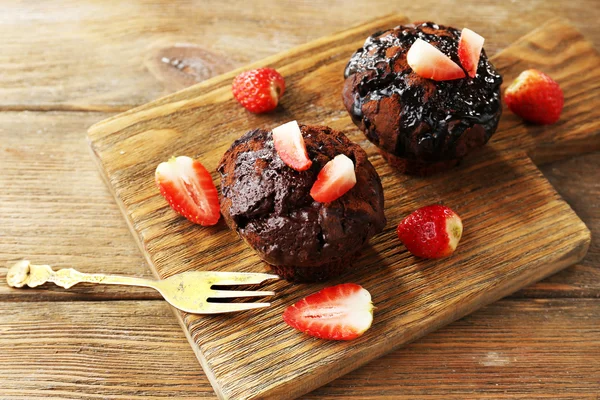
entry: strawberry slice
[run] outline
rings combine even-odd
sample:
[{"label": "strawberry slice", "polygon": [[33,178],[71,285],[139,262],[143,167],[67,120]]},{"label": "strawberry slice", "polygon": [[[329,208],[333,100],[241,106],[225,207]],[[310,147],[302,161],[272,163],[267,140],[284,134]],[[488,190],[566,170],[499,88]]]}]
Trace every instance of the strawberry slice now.
[{"label": "strawberry slice", "polygon": [[312,161],[309,159],[301,131],[297,121],[292,121],[275,128],[272,131],[275,149],[284,163],[293,169],[299,171],[307,170],[312,165]]},{"label": "strawberry slice", "polygon": [[339,154],[327,163],[319,173],[315,182],[310,190],[310,194],[314,200],[323,203],[331,202],[342,196],[356,184],[356,178],[353,161],[343,154]]},{"label": "strawberry slice", "polygon": [[371,326],[373,318],[373,307],[370,293],[359,285],[351,283],[348,283],[326,288],[303,299],[286,309],[283,315],[284,321],[293,328],[315,337],[333,340],[352,340],[362,335]]},{"label": "strawberry slice", "polygon": [[407,62],[416,74],[424,78],[440,81],[464,78],[465,76],[463,69],[442,52],[429,43],[419,38],[413,44],[407,53]]},{"label": "strawberry slice", "polygon": [[468,28],[464,28],[461,33],[458,48],[458,56],[463,67],[471,78],[475,78],[480,56],[484,42],[484,38]]},{"label": "strawberry slice", "polygon": [[155,172],[155,180],[160,192],[174,210],[192,222],[205,226],[214,225],[218,222],[220,216],[218,194],[210,174],[200,162],[189,157],[180,156],[171,158],[168,162],[163,162],[158,165]]}]

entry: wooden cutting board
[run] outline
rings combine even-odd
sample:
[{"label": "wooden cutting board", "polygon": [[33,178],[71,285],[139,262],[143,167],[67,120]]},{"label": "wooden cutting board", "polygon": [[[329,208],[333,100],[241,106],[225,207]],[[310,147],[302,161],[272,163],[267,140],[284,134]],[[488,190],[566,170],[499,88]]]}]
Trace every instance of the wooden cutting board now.
[{"label": "wooden cutting board", "polygon": [[[590,243],[590,232],[537,169],[535,164],[600,148],[600,55],[571,25],[559,20],[552,21],[492,58],[508,83],[523,69],[537,67],[557,79],[565,93],[566,104],[560,122],[551,126],[530,126],[505,109],[498,131],[489,144],[449,172],[429,178],[408,177],[393,171],[352,123],[341,102],[344,65],[352,54],[372,32],[408,21],[404,16],[390,16],[316,41],[246,67],[273,66],[284,75],[288,86],[280,108],[274,113],[259,116],[248,113],[233,100],[229,85],[239,69],[99,123],[89,129],[89,140],[100,169],[123,212],[153,272],[161,278],[189,270],[269,271],[266,265],[222,221],[213,228],[193,225],[172,211],[155,188],[153,177],[156,165],[174,155],[187,155],[199,158],[219,182],[215,169],[222,154],[240,135],[255,127],[271,128],[293,119],[309,124],[325,124],[342,131],[365,148],[382,179],[388,225],[355,260],[355,270],[328,283],[293,285],[281,280],[264,286],[277,292],[272,308],[227,315],[201,316],[175,312],[218,397],[232,399],[293,398],[326,383],[359,366],[582,259]],[[373,327],[362,337],[349,343],[313,339],[287,327],[281,318],[284,308],[302,297],[325,286],[344,282],[358,282],[370,291],[376,308]],[[433,203],[443,203],[455,209],[464,220],[465,232],[456,254],[444,260],[421,260],[410,255],[395,237],[395,225],[413,209]]]}]

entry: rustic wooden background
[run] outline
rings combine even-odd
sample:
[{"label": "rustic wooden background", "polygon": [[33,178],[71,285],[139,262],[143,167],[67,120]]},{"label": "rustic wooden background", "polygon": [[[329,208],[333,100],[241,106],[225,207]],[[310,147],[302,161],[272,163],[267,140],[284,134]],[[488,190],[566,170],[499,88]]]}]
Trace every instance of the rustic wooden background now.
[{"label": "rustic wooden background", "polygon": [[[237,2],[233,1],[153,2],[61,1],[18,2],[0,1],[0,240],[0,398],[78,398],[214,398],[214,393],[168,306],[149,290],[98,286],[77,286],[68,292],[51,285],[35,290],[12,290],[5,285],[6,266],[23,257],[58,267],[73,267],[79,270],[151,276],[118,209],[95,168],[84,133],[91,124],[182,87],[196,79],[208,77],[381,15],[399,11],[416,20],[429,20],[457,26],[468,26],[487,37],[486,50],[492,54],[555,15],[574,21],[588,38],[600,48],[600,7],[597,0],[564,1],[441,1],[399,2],[379,1],[324,2]],[[600,388],[600,228],[600,153],[594,153],[542,167],[546,176],[592,230],[593,242],[585,261],[355,371],[308,395],[305,399],[350,398],[501,398],[506,397],[597,398]],[[178,44],[197,45],[184,50],[190,54],[192,78],[156,61],[180,52],[169,47]]]}]

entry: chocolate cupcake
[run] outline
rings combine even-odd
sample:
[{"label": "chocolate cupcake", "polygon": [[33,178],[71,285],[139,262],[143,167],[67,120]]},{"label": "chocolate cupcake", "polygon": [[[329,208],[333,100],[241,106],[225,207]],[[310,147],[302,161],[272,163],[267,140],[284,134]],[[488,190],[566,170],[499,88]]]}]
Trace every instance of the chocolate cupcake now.
[{"label": "chocolate cupcake", "polygon": [[357,50],[348,63],[344,74],[346,79],[343,90],[343,101],[354,122],[379,149],[384,157],[394,166],[406,173],[424,175],[446,169],[456,164],[473,149],[483,146],[496,130],[501,113],[500,85],[503,79],[486,57],[485,50],[481,52],[475,76],[452,80],[438,81],[424,78],[415,73],[407,63],[406,56],[412,44],[419,38],[431,44],[460,66],[458,47],[461,32],[453,28],[429,23],[401,26],[374,34],[367,39],[363,47]]},{"label": "chocolate cupcake", "polygon": [[[379,176],[362,148],[349,140],[344,134],[323,126],[299,125],[311,166],[303,171],[296,171],[284,163],[275,149],[272,132],[260,129],[250,131],[234,142],[221,159],[218,170],[221,175],[221,211],[228,226],[239,234],[277,274],[290,281],[313,281],[326,279],[341,272],[349,267],[358,250],[366,244],[370,238],[382,230],[386,222],[383,210],[383,191]],[[341,197],[328,203],[316,202],[309,193],[322,167],[339,154],[343,154],[353,161],[356,184]]]}]

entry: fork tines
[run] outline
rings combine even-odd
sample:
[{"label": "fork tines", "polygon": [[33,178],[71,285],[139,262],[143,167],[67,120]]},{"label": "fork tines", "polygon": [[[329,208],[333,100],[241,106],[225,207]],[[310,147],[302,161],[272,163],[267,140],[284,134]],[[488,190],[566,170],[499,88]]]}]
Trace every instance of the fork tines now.
[{"label": "fork tines", "polygon": [[[222,286],[225,285],[246,285],[259,284],[270,279],[280,279],[277,275],[262,273],[229,272],[217,271],[207,271],[206,273],[211,281],[212,285]],[[271,303],[208,303],[207,313],[221,313],[241,311],[260,308],[269,307]],[[272,296],[276,293],[272,291],[249,291],[239,290],[211,289],[207,294],[209,298],[225,299],[228,298],[253,297]]]}]

